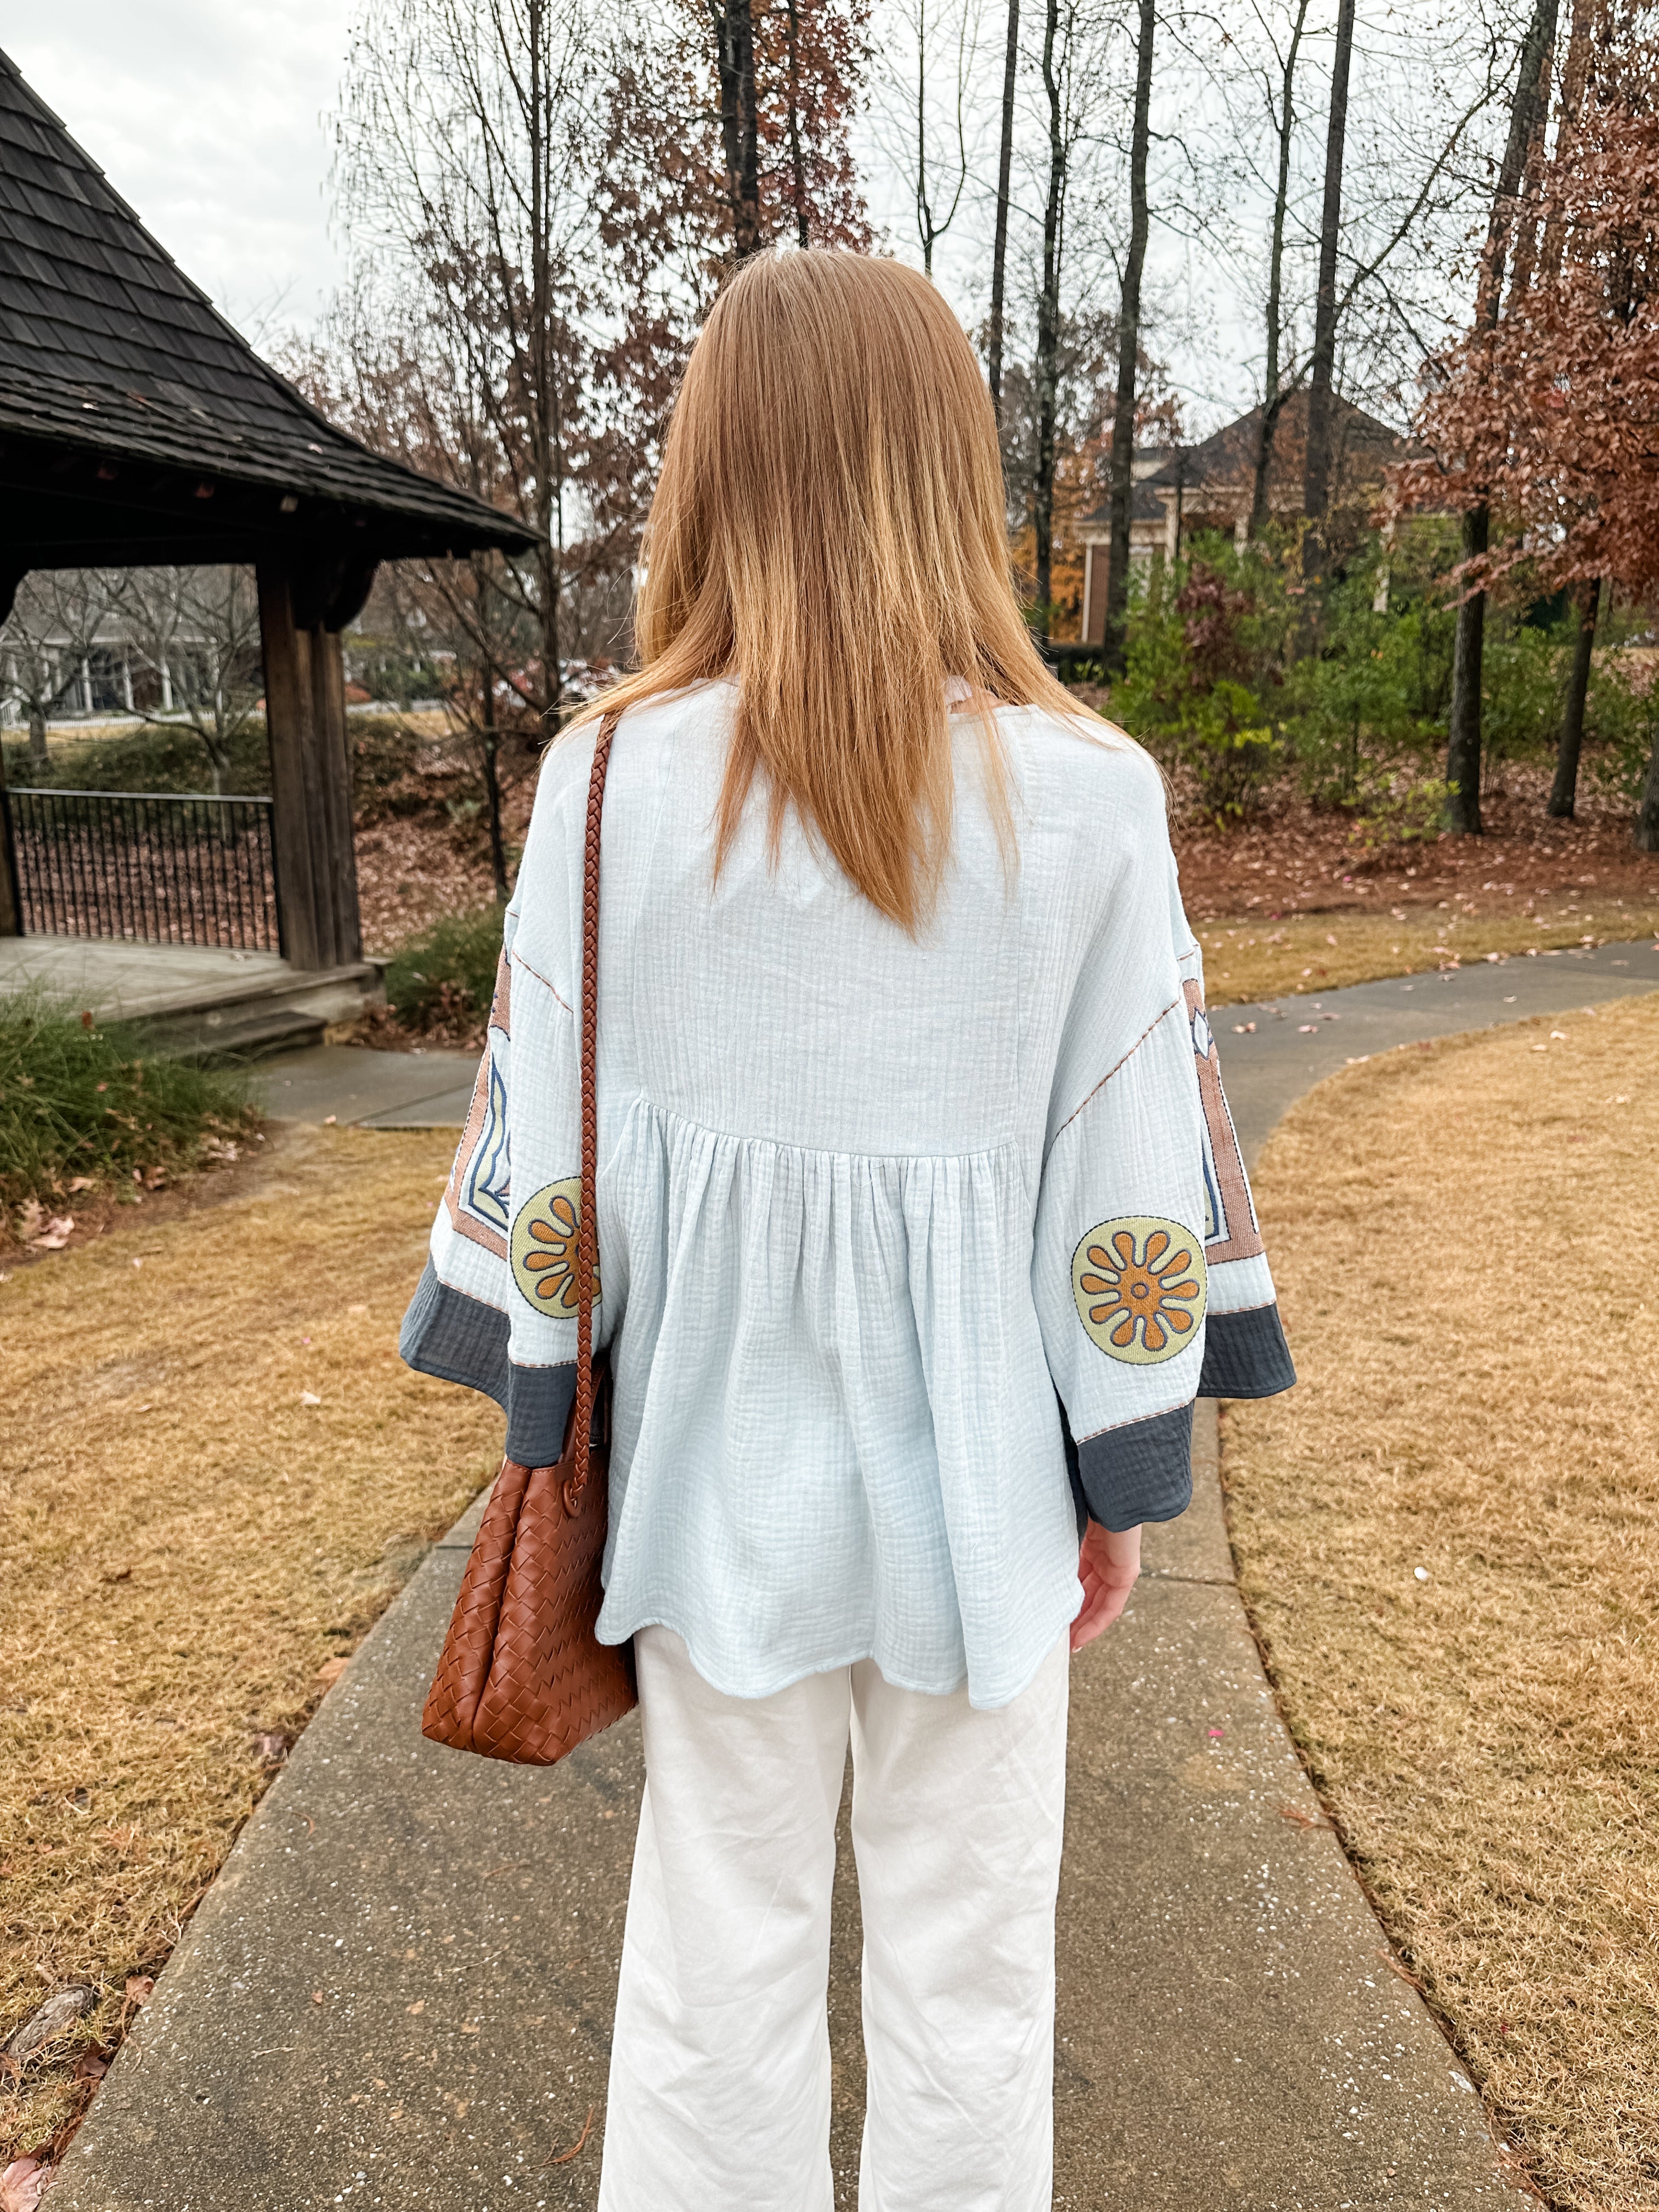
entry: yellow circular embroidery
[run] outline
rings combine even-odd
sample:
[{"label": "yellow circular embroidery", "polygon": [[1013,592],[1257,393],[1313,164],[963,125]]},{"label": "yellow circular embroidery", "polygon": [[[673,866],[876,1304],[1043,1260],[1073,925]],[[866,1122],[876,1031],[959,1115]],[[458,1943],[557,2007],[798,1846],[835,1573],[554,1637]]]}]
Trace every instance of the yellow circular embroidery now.
[{"label": "yellow circular embroidery", "polygon": [[1126,1217],[1106,1221],[1090,1231],[1078,1245],[1073,1263],[1073,1293],[1080,1320],[1089,1337],[1109,1357],[1133,1364],[1153,1364],[1173,1357],[1193,1340],[1206,1305],[1207,1279],[1200,1239],[1176,1221],[1162,1218]]},{"label": "yellow circular embroidery", "polygon": [[[580,1304],[578,1275],[580,1182],[579,1176],[552,1183],[536,1193],[519,1211],[513,1227],[510,1255],[513,1276],[521,1292],[536,1310],[555,1317],[574,1317]],[[592,1285],[595,1299],[600,1296],[597,1265]]]}]

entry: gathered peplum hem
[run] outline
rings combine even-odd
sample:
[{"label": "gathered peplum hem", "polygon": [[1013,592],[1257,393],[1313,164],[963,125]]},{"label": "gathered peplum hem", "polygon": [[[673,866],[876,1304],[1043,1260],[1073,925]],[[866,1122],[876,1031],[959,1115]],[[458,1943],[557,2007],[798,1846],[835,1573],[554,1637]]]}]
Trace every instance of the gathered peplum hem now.
[{"label": "gathered peplum hem", "polygon": [[[600,1244],[630,1255],[613,1323],[618,1342],[604,1637],[617,1641],[649,1620],[674,1627],[718,1686],[755,1696],[853,1656],[872,1656],[895,1684],[949,1691],[966,1679],[975,1703],[1000,1704],[1018,1693],[1079,1601],[1064,1449],[1028,1291],[1030,1202],[1016,1146],[949,1156],[835,1152],[714,1131],[641,1097],[633,1103],[600,1174]],[[651,1346],[648,1372],[632,1369],[634,1343]],[[848,1591],[865,1593],[849,1623]]]}]

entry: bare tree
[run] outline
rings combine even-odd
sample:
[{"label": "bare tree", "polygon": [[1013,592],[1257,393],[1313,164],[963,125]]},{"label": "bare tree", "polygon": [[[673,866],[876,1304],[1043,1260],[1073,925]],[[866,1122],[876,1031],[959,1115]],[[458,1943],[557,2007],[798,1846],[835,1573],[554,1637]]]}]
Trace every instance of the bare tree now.
[{"label": "bare tree", "polygon": [[[1521,47],[1505,148],[1492,200],[1477,286],[1475,328],[1491,331],[1498,323],[1512,222],[1533,138],[1542,120],[1547,65],[1556,29],[1558,0],[1536,0]],[[1464,835],[1482,834],[1480,804],[1482,685],[1486,595],[1484,589],[1466,590],[1456,612],[1446,779],[1452,790],[1448,806],[1448,826]],[[1490,507],[1477,486],[1475,498],[1462,516],[1462,548],[1465,563],[1483,562],[1490,544]]]},{"label": "bare tree", "polygon": [[49,762],[48,718],[71,702],[86,712],[92,703],[86,695],[88,664],[110,610],[114,576],[100,569],[33,571],[20,580],[10,613],[0,632],[0,696],[27,720],[30,766],[44,769]]},{"label": "bare tree", "polygon": [[1042,75],[1046,102],[1048,157],[1042,218],[1042,267],[1037,301],[1036,361],[1036,437],[1033,474],[1033,513],[1037,619],[1045,637],[1050,629],[1058,362],[1060,331],[1060,291],[1065,238],[1066,195],[1073,132],[1068,116],[1069,65],[1075,15],[1074,0],[1045,0]]},{"label": "bare tree", "polygon": [[[1605,584],[1597,577],[1581,586],[1576,595],[1578,618],[1564,702],[1556,765],[1547,811],[1553,817],[1573,819],[1597,617]],[[1574,0],[1565,64],[1561,72],[1554,161],[1559,164],[1571,158],[1589,78],[1591,39],[1597,19],[1602,15],[1606,0]],[[1558,215],[1544,225],[1540,237],[1534,225],[1522,224],[1515,257],[1514,289],[1520,293],[1534,281],[1550,282],[1559,275],[1565,243],[1563,226]],[[1537,198],[1541,189],[1545,132],[1535,130],[1528,167],[1528,198]]]},{"label": "bare tree", "polygon": [[186,728],[198,738],[207,757],[213,790],[219,793],[233,765],[234,742],[256,724],[263,677],[258,599],[253,573],[246,568],[145,568],[120,572],[112,579],[111,609],[147,681],[133,688],[131,709],[149,725]]},{"label": "bare tree", "polygon": [[1317,575],[1324,566],[1321,526],[1328,509],[1331,463],[1331,416],[1338,314],[1337,281],[1349,84],[1353,40],[1355,0],[1339,0],[1328,129],[1313,346],[1309,392],[1304,474],[1304,512],[1313,525],[1304,546],[1304,568]]},{"label": "bare tree", "polygon": [[1285,327],[1283,301],[1285,233],[1291,178],[1291,161],[1297,120],[1295,104],[1296,70],[1310,0],[1297,0],[1290,37],[1281,55],[1275,50],[1279,80],[1276,95],[1270,80],[1267,88],[1268,113],[1273,127],[1277,156],[1272,218],[1265,323],[1266,357],[1263,379],[1263,403],[1255,460],[1249,532],[1252,538],[1260,534],[1267,520],[1268,484],[1278,422],[1288,391],[1284,383],[1281,354]]},{"label": "bare tree", "polygon": [[[547,716],[560,699],[573,524],[573,490],[596,432],[594,325],[617,310],[608,280],[602,164],[617,66],[585,0],[366,0],[353,44],[336,168],[341,203],[364,277],[356,297],[366,320],[398,323],[403,390],[416,416],[409,431],[438,474],[518,511],[536,534],[532,560],[504,567],[496,584],[536,627],[539,648],[524,662],[536,710]],[[381,249],[396,273],[389,283],[375,265]]]},{"label": "bare tree", "polygon": [[1006,251],[1019,34],[1019,0],[1008,0],[1008,8],[1000,121],[998,176],[994,215],[991,289],[988,341],[988,373],[993,403],[1000,424],[1002,413],[1002,386]]},{"label": "bare tree", "polygon": [[1156,0],[1139,0],[1137,64],[1129,167],[1131,228],[1120,295],[1117,378],[1110,459],[1109,548],[1105,618],[1105,651],[1109,666],[1121,665],[1128,598],[1138,368],[1141,337],[1141,286],[1149,234],[1147,179]]},{"label": "bare tree", "polygon": [[943,170],[949,201],[935,197],[935,165],[931,149],[934,120],[930,109],[929,87],[938,25],[929,23],[927,0],[918,0],[908,26],[914,35],[914,99],[910,123],[908,167],[925,273],[933,278],[934,246],[950,228],[961,205],[969,169],[966,137],[966,108],[977,25],[976,12],[963,3],[957,8],[952,54],[950,134],[955,149],[936,166]]}]

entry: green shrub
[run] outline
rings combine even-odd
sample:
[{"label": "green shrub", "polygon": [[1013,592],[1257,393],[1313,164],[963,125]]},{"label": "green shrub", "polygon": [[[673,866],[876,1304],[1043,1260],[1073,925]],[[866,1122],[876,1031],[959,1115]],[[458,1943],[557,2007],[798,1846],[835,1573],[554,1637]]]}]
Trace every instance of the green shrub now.
[{"label": "green shrub", "polygon": [[1354,816],[1349,840],[1358,851],[1370,855],[1383,849],[1435,840],[1442,832],[1454,787],[1440,778],[1377,777],[1364,780],[1353,794]]},{"label": "green shrub", "polygon": [[1259,561],[1248,567],[1218,539],[1205,538],[1160,590],[1139,582],[1127,628],[1126,676],[1112,694],[1111,712],[1159,758],[1187,767],[1195,776],[1200,807],[1216,820],[1237,819],[1248,813],[1278,764],[1283,749],[1266,696],[1280,684],[1293,615],[1280,574]]},{"label": "green shrub", "polygon": [[1559,741],[1571,643],[1571,614],[1559,617],[1547,627],[1514,619],[1505,608],[1489,623],[1483,656],[1482,743],[1486,760],[1492,767],[1505,760],[1541,760],[1553,757]]},{"label": "green shrub", "polygon": [[[26,743],[7,744],[4,750],[5,780],[12,788],[63,788],[131,792],[201,792],[213,789],[211,764],[200,738],[185,724],[146,726],[125,735],[81,741],[54,740],[46,766],[32,762]],[[238,732],[230,741],[231,768],[222,779],[222,790],[230,795],[269,795],[270,789],[270,761],[263,720]]]},{"label": "green shrub", "polygon": [[491,1002],[502,936],[502,909],[494,905],[469,914],[447,917],[407,945],[387,963],[385,977],[388,1005],[404,1027],[416,1030],[472,1031],[483,1027]]},{"label": "green shrub", "polygon": [[37,995],[0,998],[0,1218],[31,1205],[51,1206],[76,1188],[105,1189],[132,1183],[135,1175],[149,1187],[196,1168],[251,1131],[257,1117],[249,1105],[247,1081],[240,1073],[161,1056],[129,1025],[98,1024]]}]

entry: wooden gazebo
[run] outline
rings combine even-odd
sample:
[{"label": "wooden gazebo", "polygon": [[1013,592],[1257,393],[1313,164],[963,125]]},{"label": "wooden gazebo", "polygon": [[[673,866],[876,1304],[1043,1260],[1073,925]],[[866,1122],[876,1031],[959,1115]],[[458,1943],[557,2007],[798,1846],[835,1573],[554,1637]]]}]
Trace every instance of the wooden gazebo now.
[{"label": "wooden gazebo", "polygon": [[[374,453],[327,422],[252,350],[152,238],[5,55],[0,52],[0,621],[9,612],[21,577],[36,569],[231,563],[252,565],[258,578],[272,783],[271,827],[284,955],[295,969],[321,971],[361,960],[340,632],[361,611],[380,561],[528,547],[532,536],[517,520]],[[19,928],[19,903],[9,854],[0,863],[0,932]]]}]

